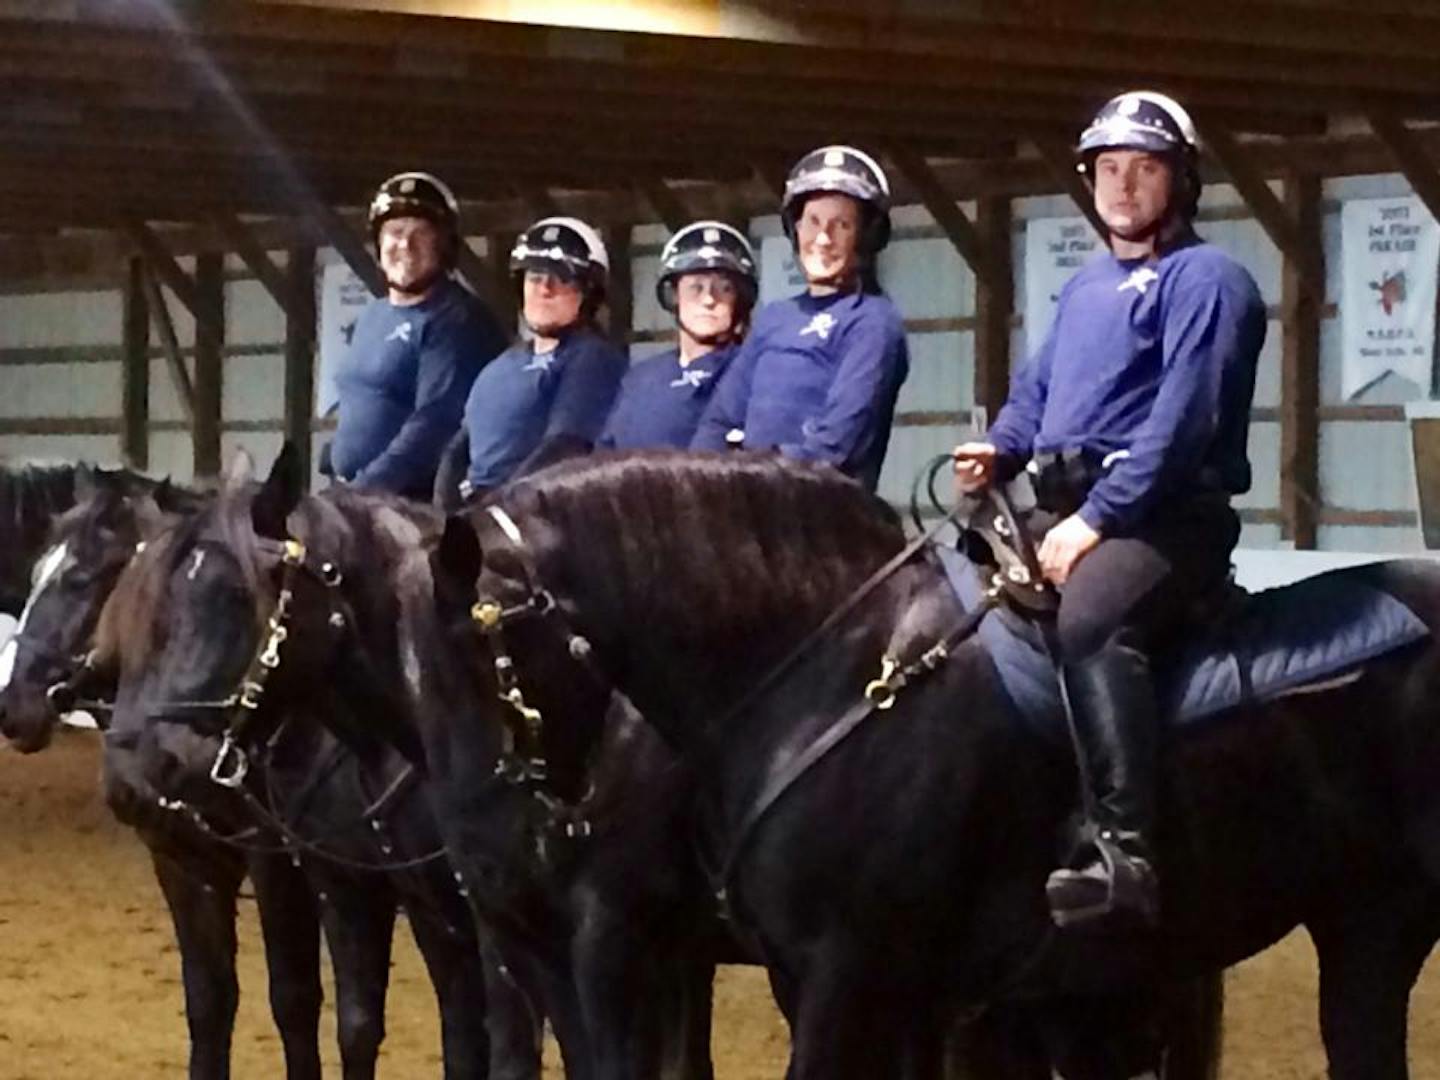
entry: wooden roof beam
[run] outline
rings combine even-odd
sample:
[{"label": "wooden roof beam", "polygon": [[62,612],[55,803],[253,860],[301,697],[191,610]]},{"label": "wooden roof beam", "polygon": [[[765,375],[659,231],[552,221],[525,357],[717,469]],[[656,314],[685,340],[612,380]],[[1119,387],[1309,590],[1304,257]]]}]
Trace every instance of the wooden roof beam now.
[{"label": "wooden roof beam", "polygon": [[146,261],[142,275],[150,316],[163,350],[169,374],[186,422],[193,425],[195,414],[194,392],[189,373],[168,306],[161,291],[158,277],[153,264]]},{"label": "wooden roof beam", "polygon": [[1108,232],[1095,207],[1093,189],[1089,181],[1077,171],[1074,152],[1069,145],[1041,137],[1031,139],[1052,175],[1095,231],[1103,238]]},{"label": "wooden roof beam", "polygon": [[1203,145],[1220,163],[1257,220],[1280,251],[1295,263],[1305,290],[1317,304],[1324,305],[1324,269],[1314,247],[1305,241],[1292,214],[1270,188],[1255,162],[1227,128],[1210,118],[1198,122]]},{"label": "wooden roof beam", "polygon": [[660,178],[641,184],[641,193],[649,203],[655,215],[673,235],[694,219],[681,197]]},{"label": "wooden roof beam", "polygon": [[1399,117],[1378,109],[1371,109],[1366,112],[1367,120],[1380,141],[1394,157],[1409,184],[1435,218],[1440,221],[1440,177],[1434,160],[1415,134]]},{"label": "wooden roof beam", "polygon": [[273,262],[267,252],[247,227],[234,215],[219,214],[213,218],[214,226],[239,256],[250,271],[266,290],[273,300],[290,319],[302,317],[304,313],[297,313],[292,310],[293,289],[284,271]]},{"label": "wooden roof beam", "polygon": [[384,278],[379,266],[361,236],[332,208],[320,202],[307,200],[306,217],[318,228],[321,238],[334,249],[374,296],[383,296],[386,290]]},{"label": "wooden roof beam", "polygon": [[891,145],[887,150],[887,155],[909,184],[977,278],[993,286],[1000,285],[998,271],[979,232],[925,159],[910,148],[900,145]]},{"label": "wooden roof beam", "polygon": [[154,273],[190,313],[195,322],[197,338],[207,336],[214,341],[223,341],[223,327],[214,325],[212,311],[201,301],[196,281],[182,269],[171,252],[145,222],[133,218],[126,226],[127,231],[142,253]]}]

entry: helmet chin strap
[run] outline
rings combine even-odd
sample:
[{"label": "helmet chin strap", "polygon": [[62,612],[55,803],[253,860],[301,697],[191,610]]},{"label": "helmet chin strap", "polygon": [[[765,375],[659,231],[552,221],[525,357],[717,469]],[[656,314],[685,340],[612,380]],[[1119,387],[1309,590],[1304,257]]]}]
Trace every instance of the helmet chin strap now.
[{"label": "helmet chin strap", "polygon": [[676,318],[678,327],[697,344],[710,347],[717,347],[733,341],[736,336],[736,326],[733,318],[731,327],[723,332],[711,334],[700,334],[691,329],[677,313]]},{"label": "helmet chin strap", "polygon": [[448,271],[442,267],[435,272],[413,282],[405,283],[398,282],[388,277],[386,279],[386,285],[389,290],[408,296],[420,297],[430,291],[447,276]]}]

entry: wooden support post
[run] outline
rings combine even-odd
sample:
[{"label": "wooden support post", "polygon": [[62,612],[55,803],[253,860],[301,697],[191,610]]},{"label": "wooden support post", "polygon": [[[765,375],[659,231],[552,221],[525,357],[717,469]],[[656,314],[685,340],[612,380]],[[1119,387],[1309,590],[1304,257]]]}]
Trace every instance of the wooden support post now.
[{"label": "wooden support post", "polygon": [[1282,377],[1280,486],[1283,535],[1298,549],[1315,548],[1320,507],[1318,455],[1319,359],[1320,325],[1323,296],[1317,299],[1306,283],[1304,266],[1319,267],[1323,278],[1323,242],[1321,228],[1321,181],[1316,175],[1292,173],[1285,178],[1284,206],[1287,216],[1294,224],[1297,242],[1307,248],[1298,258],[1285,251],[1282,272]]},{"label": "wooden support post", "polygon": [[149,353],[150,331],[145,265],[142,258],[132,257],[126,262],[123,319],[122,400],[122,420],[120,438],[120,456],[128,467],[141,471],[149,468],[148,441],[149,409]]},{"label": "wooden support post", "polygon": [[609,312],[608,327],[609,338],[628,354],[630,335],[633,323],[633,307],[631,249],[631,237],[632,227],[628,222],[611,226],[606,231],[606,243],[610,263],[609,282],[607,291]]},{"label": "wooden support post", "polygon": [[1006,400],[1010,371],[1011,321],[1014,309],[1013,271],[1011,243],[1011,206],[1008,197],[986,196],[979,200],[977,206],[977,232],[986,253],[986,260],[992,271],[988,278],[976,277],[976,317],[974,345],[974,401],[976,406],[983,408],[988,419],[993,419]]},{"label": "wooden support post", "polygon": [[193,388],[185,359],[180,347],[172,318],[152,266],[146,262],[143,280],[150,316],[160,341],[177,398],[187,423],[193,424],[195,412]]},{"label": "wooden support post", "polygon": [[[201,320],[197,320],[194,389],[194,415],[192,424],[193,470],[195,478],[217,478],[221,472],[221,444],[223,365],[223,329],[218,333],[198,333]],[[196,257],[196,297],[203,313],[203,320],[213,326],[224,328],[224,295],[223,256],[218,253],[202,253]]]},{"label": "wooden support post", "polygon": [[1253,214],[1288,262],[1293,262],[1298,276],[1297,285],[1306,291],[1317,306],[1323,306],[1325,285],[1322,250],[1303,237],[1291,210],[1271,189],[1245,150],[1225,127],[1211,120],[1203,125],[1201,133],[1203,143],[1222,165]]},{"label": "wooden support post", "polygon": [[308,488],[311,471],[311,420],[314,409],[314,371],[317,330],[315,255],[313,247],[290,250],[285,276],[286,320],[284,364],[284,423],[285,437],[299,453],[305,482]]},{"label": "wooden support post", "polygon": [[1034,143],[1050,172],[1081,213],[1085,216],[1094,230],[1102,237],[1106,236],[1107,230],[1095,207],[1093,188],[1090,182],[1077,171],[1075,155],[1069,146],[1052,139],[1033,138]]},{"label": "wooden support post", "polygon": [[1366,114],[1372,130],[1394,157],[1409,184],[1433,216],[1440,220],[1440,173],[1430,155],[1414,132],[1397,117],[1380,111],[1372,111]]},{"label": "wooden support post", "polygon": [[680,197],[661,179],[656,179],[642,185],[640,192],[654,211],[658,220],[664,224],[671,233],[675,233],[692,221],[693,217]]}]

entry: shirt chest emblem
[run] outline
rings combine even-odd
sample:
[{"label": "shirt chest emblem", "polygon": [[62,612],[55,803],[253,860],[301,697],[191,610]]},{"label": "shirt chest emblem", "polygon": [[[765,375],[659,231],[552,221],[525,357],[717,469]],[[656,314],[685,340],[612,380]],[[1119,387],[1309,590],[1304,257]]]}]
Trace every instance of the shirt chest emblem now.
[{"label": "shirt chest emblem", "polygon": [[385,340],[387,342],[399,340],[407,344],[411,343],[412,327],[412,322],[406,321],[394,327],[386,337]]},{"label": "shirt chest emblem", "polygon": [[837,321],[833,315],[827,312],[814,314],[809,323],[800,332],[799,336],[803,337],[809,335],[814,334],[822,340],[827,340]]},{"label": "shirt chest emblem", "polygon": [[1123,292],[1131,288],[1135,289],[1141,296],[1145,295],[1150,285],[1159,280],[1159,274],[1150,267],[1139,267],[1131,272],[1126,279],[1117,286],[1116,292]]},{"label": "shirt chest emblem", "polygon": [[672,381],[669,385],[674,388],[689,388],[698,389],[711,379],[713,373],[704,369],[683,369],[677,378]]}]

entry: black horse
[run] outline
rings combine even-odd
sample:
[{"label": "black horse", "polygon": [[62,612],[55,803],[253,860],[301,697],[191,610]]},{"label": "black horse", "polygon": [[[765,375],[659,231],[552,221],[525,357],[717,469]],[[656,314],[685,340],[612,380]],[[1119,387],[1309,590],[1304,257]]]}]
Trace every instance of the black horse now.
[{"label": "black horse", "polygon": [[[439,520],[395,500],[338,490],[304,500],[286,454],[264,488],[237,492],[151,550],[128,583],[137,601],[117,595],[113,610],[127,609],[126,651],[160,649],[147,661],[152,672],[129,713],[146,718],[152,774],[161,787],[213,807],[218,789],[208,773],[259,757],[273,775],[278,749],[304,761],[317,755],[294,753],[296,737],[322,741],[327,735],[313,722],[302,735],[296,716],[323,720],[362,761],[381,753],[377,734],[416,761],[422,749],[404,703],[414,679],[423,679],[428,694],[452,676],[437,707],[473,705],[468,669],[437,668],[430,650],[449,646],[435,626],[427,555]],[[618,709],[611,721],[609,767],[598,771],[587,819],[557,822],[526,789],[501,783],[471,792],[470,802],[488,807],[482,822],[466,819],[507,871],[505,888],[469,889],[469,899],[510,970],[550,1018],[573,1078],[662,1075],[699,1079],[710,1075],[708,1033],[713,924],[693,904],[701,892],[693,863],[655,857],[659,851],[688,851],[674,814],[650,812],[685,792],[668,750],[633,717]],[[273,611],[281,589],[287,593],[279,662],[264,679],[263,703],[222,753],[225,728],[202,703],[226,697],[268,642],[255,610]],[[333,836],[366,827],[366,804],[331,804],[323,813]],[[288,517],[307,555],[287,567]],[[588,972],[592,995],[577,994],[575,971]],[[304,786],[279,779],[274,786],[294,791]],[[429,634],[416,634],[416,607]],[[468,623],[459,640],[468,654]]]},{"label": "black horse", "polygon": [[107,477],[122,481],[135,475],[125,470],[97,470],[87,464],[67,464],[51,465],[25,464],[0,466],[0,548],[5,554],[0,560],[0,611],[18,617],[30,591],[30,573],[32,565],[47,545],[52,522],[87,496],[93,477]]},{"label": "black horse", "polygon": [[[112,812],[135,829],[147,849],[172,920],[180,955],[190,1041],[190,1080],[223,1080],[230,1075],[230,1048],[239,992],[236,970],[236,904],[242,882],[249,875],[259,909],[270,980],[270,1004],[281,1037],[288,1080],[317,1080],[321,1073],[318,1032],[322,995],[319,962],[319,920],[308,884],[287,855],[248,853],[216,843],[185,818],[163,810],[116,740],[109,740],[104,761],[104,791]],[[10,678],[0,696],[0,730],[17,750],[28,753],[47,747],[60,717],[48,691],[84,674],[84,657],[101,608],[136,548],[200,505],[203,495],[125,471],[80,469],[73,487],[80,503],[60,516],[47,535],[50,545],[24,608],[24,620],[9,649]]]},{"label": "black horse", "polygon": [[[379,732],[414,755],[416,735],[386,701],[385,687],[407,686],[413,697],[430,790],[472,904],[519,976],[551,1015],[571,1077],[654,1076],[658,1004],[674,1006],[674,986],[685,990],[696,1007],[685,1015],[692,1033],[708,1020],[708,982],[713,953],[713,901],[701,882],[690,846],[694,785],[684,764],[600,692],[592,703],[597,746],[583,746],[561,727],[546,727],[543,748],[530,742],[522,724],[513,732],[484,704],[499,690],[494,667],[473,664],[473,577],[436,603],[425,547],[395,527],[376,529],[385,502],[345,494],[303,500],[283,456],[264,487],[234,501],[225,535],[230,561],[207,560],[174,599],[209,616],[181,637],[208,639],[180,669],[201,683],[166,688],[170,695],[211,695],[232,684],[253,656],[260,638],[214,616],[225,594],[287,591],[284,661],[264,692],[268,703],[285,685],[335,685],[356,698],[349,711],[369,714],[361,735]],[[158,728],[157,767],[200,775],[216,761],[233,762],[234,746],[222,753],[226,732],[197,718],[191,729]],[[1013,1038],[992,1038],[984,1058],[975,1053],[982,1039],[965,1039],[971,1077],[1048,1075],[1033,1050],[1016,1056]],[[323,560],[315,572],[275,570],[292,526],[309,557]],[[706,1047],[694,1038],[670,1062],[677,1076],[708,1075]],[[356,628],[345,678],[329,676],[336,626]],[[1213,1048],[1213,1026],[1204,1031],[1188,1060],[1201,1062],[1171,1076],[1202,1077]],[[263,725],[228,732],[247,751],[263,752]],[[166,561],[172,575],[188,566],[178,555]],[[324,562],[346,586],[325,584]],[[391,596],[401,601],[398,638]],[[993,1036],[1004,1026],[991,1023],[982,1034]]]},{"label": "black horse", "polygon": [[[326,609],[317,625],[263,610],[273,601],[264,584],[273,571],[287,578],[300,564],[268,551],[264,569],[236,562],[232,542],[242,525],[233,512],[239,500],[229,492],[152,542],[124,573],[101,618],[97,652],[120,662],[122,672],[109,739],[125,741],[129,767],[145,764],[143,782],[234,833],[275,837],[298,860],[317,899],[336,972],[342,1051],[346,1077],[373,1076],[381,1039],[391,940],[397,907],[403,905],[438,996],[446,1077],[530,1077],[539,1073],[538,1030],[527,1006],[498,975],[492,977],[487,1011],[486,970],[469,911],[454,882],[415,767],[369,734],[394,706],[386,688],[372,677],[366,657],[351,648],[350,618],[385,619],[369,602],[389,603],[373,585],[386,579],[386,567],[368,562],[353,580],[342,609]],[[367,518],[368,527],[417,537],[433,516],[395,500],[382,500]],[[253,767],[237,751],[220,758],[203,733],[221,731],[227,723],[244,724],[265,748]],[[328,592],[343,587],[339,567],[355,565],[354,559],[323,567],[306,564],[302,577]],[[199,743],[209,749],[197,771],[187,746]],[[368,534],[349,539],[367,553],[380,550]],[[343,742],[315,719],[322,714],[346,735]],[[178,753],[152,753],[155,743],[174,750]],[[298,663],[279,665],[281,650]],[[489,1067],[493,1032],[496,1068]]]},{"label": "black horse", "polygon": [[[1440,571],[1428,564],[1399,562],[1345,572],[1397,597],[1431,628],[1432,637],[1357,667],[1351,677],[1227,714],[1175,737],[1166,754],[1163,789],[1164,927],[1152,936],[1057,934],[1042,889],[1074,798],[1074,763],[1015,719],[990,656],[974,637],[952,643],[946,659],[880,711],[867,699],[866,684],[883,681],[881,657],[917,658],[966,621],[934,562],[917,556],[895,569],[858,607],[757,691],[757,684],[898,549],[894,526],[862,491],[825,470],[741,456],[722,459],[655,454],[561,465],[512,486],[470,517],[478,539],[446,541],[441,555],[462,582],[479,572],[480,616],[497,624],[511,675],[548,739],[583,749],[599,735],[594,718],[613,684],[701,771],[708,797],[700,839],[735,918],[756,937],[793,1034],[792,1080],[935,1074],[943,1034],[957,1008],[999,1000],[1152,988],[1163,977],[1216,971],[1269,945],[1298,924],[1308,927],[1320,955],[1322,1032],[1336,1080],[1398,1080],[1406,1076],[1407,995],[1440,929],[1440,727],[1434,723],[1440,663],[1432,632],[1440,615]],[[1082,1039],[1059,1070],[1068,1077],[1130,1075]],[[769,795],[810,755],[816,762],[775,801]]]}]

